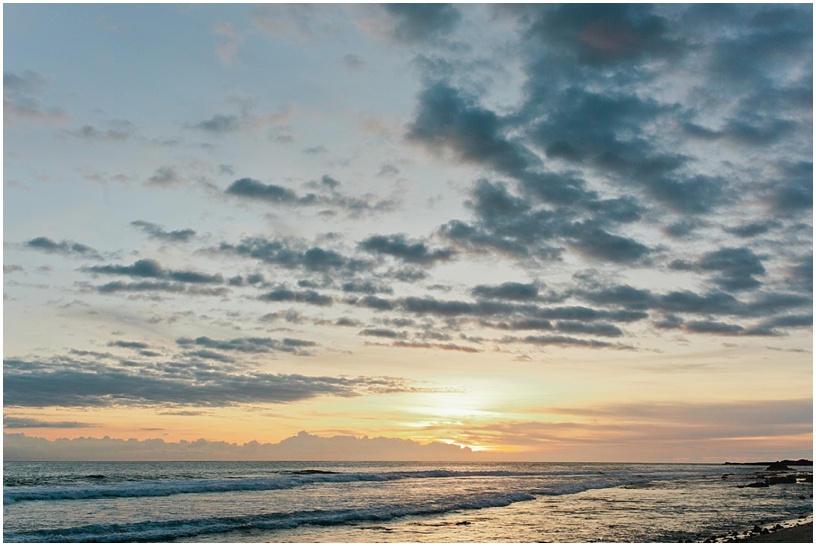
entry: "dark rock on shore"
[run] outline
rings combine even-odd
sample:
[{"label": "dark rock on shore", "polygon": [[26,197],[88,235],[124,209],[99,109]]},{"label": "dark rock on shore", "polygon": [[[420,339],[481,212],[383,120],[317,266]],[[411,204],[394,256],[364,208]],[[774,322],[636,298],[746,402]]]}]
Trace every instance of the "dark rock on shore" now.
[{"label": "dark rock on shore", "polygon": [[779,462],[771,463],[766,469],[766,471],[787,471],[791,470],[785,461],[781,461]]},{"label": "dark rock on shore", "polygon": [[798,473],[795,474],[763,476],[759,475],[756,477],[761,477],[763,481],[759,481],[744,485],[736,486],[739,488],[752,487],[750,488],[768,487],[772,485],[785,484],[795,484],[800,481],[807,483],[812,483],[813,479],[813,473]]},{"label": "dark rock on shore", "polygon": [[765,482],[769,485],[781,484],[783,483],[788,484],[793,483],[797,483],[797,477],[793,473],[788,475],[780,476],[769,476],[765,478]]}]

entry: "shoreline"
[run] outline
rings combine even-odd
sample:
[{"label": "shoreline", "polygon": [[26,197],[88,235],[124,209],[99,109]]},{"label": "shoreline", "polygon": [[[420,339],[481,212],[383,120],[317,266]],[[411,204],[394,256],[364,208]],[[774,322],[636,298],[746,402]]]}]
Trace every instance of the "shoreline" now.
[{"label": "shoreline", "polygon": [[771,528],[765,528],[759,532],[745,537],[725,540],[725,542],[732,543],[813,543],[813,522],[796,524],[791,527],[785,527],[777,529]]}]

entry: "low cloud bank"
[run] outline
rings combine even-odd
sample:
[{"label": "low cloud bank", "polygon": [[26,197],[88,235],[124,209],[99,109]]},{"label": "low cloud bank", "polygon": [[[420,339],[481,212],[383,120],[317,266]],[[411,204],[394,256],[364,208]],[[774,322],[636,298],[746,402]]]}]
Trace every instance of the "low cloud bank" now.
[{"label": "low cloud bank", "polygon": [[150,439],[146,440],[80,437],[75,439],[59,439],[51,441],[44,438],[30,437],[22,433],[4,434],[3,456],[5,461],[27,461],[42,460],[53,461],[76,460],[111,461],[200,460],[282,460],[319,461],[347,460],[352,461],[448,461],[473,459],[474,453],[470,448],[437,442],[423,444],[410,440],[380,437],[375,438],[347,436],[322,437],[303,432],[274,444],[254,441],[242,444],[206,440],[167,442],[161,439]]}]

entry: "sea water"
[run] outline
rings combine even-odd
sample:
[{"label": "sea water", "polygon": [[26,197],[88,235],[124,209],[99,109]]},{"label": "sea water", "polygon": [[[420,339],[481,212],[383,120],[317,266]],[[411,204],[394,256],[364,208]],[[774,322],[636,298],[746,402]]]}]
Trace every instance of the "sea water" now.
[{"label": "sea water", "polygon": [[699,541],[749,529],[755,525],[812,518],[812,481],[759,488],[745,486],[755,482],[761,467],[712,465],[644,464],[465,463],[247,462],[5,462],[4,467],[4,507],[3,536],[5,542],[113,542],[117,541],[268,542],[653,542]]}]

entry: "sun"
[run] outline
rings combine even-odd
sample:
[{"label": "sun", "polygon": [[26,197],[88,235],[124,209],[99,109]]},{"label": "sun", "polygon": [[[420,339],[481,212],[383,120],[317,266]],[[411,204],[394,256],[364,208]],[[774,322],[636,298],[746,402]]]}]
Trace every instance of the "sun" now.
[{"label": "sun", "polygon": [[490,409],[494,402],[493,397],[479,392],[469,391],[467,392],[443,393],[423,393],[414,405],[409,408],[410,412],[420,415],[430,420],[476,420],[497,417],[497,412]]}]

